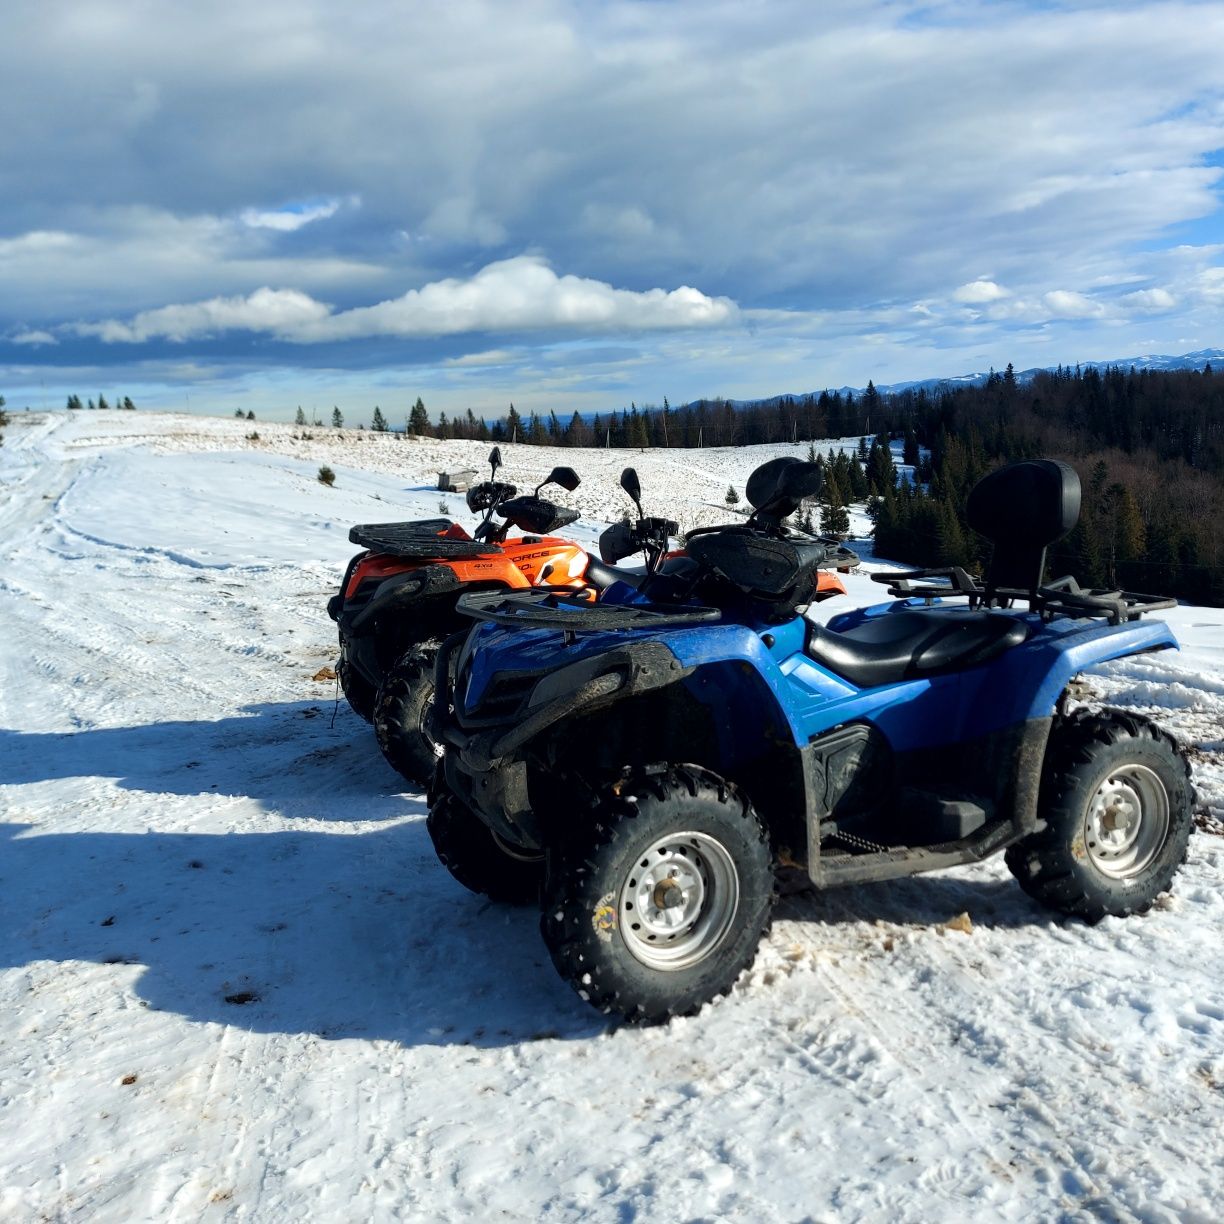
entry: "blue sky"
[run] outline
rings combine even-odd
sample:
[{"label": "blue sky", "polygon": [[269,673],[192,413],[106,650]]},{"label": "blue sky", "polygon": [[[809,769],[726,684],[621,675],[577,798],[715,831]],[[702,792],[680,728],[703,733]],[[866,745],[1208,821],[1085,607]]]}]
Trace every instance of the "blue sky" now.
[{"label": "blue sky", "polygon": [[14,407],[61,404],[67,394],[129,394],[144,406],[291,417],[297,405],[366,420],[376,402],[395,420],[419,394],[435,412],[573,411],[719,395],[742,397],[958,373],[1224,346],[1224,3],[842,3],[532,0],[516,3],[216,3],[206,6],[16,0],[6,6],[0,64],[0,390]]}]

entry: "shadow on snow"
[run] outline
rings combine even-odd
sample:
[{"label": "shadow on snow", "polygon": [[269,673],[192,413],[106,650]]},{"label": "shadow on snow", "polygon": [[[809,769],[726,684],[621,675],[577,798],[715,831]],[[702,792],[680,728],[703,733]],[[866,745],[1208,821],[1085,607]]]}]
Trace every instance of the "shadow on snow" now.
[{"label": "shadow on snow", "polygon": [[[0,824],[0,967],[21,967],[45,961],[85,961],[103,967],[87,991],[136,992],[146,1006],[198,1021],[231,1024],[255,1030],[383,1039],[409,1044],[502,1046],[542,1037],[586,1038],[608,1028],[556,976],[538,932],[537,912],[492,904],[463,890],[437,862],[424,824],[425,806],[381,760],[368,728],[345,709],[331,726],[330,710],[302,703],[250,707],[245,715],[211,722],[177,722],[56,734],[0,733],[7,785],[108,776],[127,790],[210,798],[226,793],[256,800],[269,812],[329,823],[273,832],[29,833],[21,824]],[[1012,883],[945,876],[783,898],[778,916],[821,923],[888,921],[930,925],[967,909],[978,926],[1018,926],[1051,920]],[[183,804],[180,823],[190,822],[193,806]],[[355,821],[380,822],[381,827],[356,829]],[[144,967],[133,984],[130,966]]]},{"label": "shadow on snow", "polygon": [[124,789],[155,794],[247,797],[284,816],[332,820],[378,820],[403,815],[405,782],[382,760],[369,727],[342,703],[258,703],[245,707],[240,715],[214,720],[176,720],[136,726],[87,729],[62,733],[32,733],[0,728],[0,776],[5,784],[26,784],[75,778],[112,778]]}]

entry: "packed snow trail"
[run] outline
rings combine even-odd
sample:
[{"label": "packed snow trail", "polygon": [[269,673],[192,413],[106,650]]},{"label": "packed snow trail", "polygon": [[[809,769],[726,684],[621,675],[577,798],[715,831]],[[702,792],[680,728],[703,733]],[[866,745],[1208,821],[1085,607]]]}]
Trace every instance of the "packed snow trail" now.
[{"label": "packed snow trail", "polygon": [[[350,553],[349,524],[439,513],[434,471],[479,464],[484,447],[299,431],[235,421],[99,413],[16,417],[0,453],[0,733],[0,1219],[139,1219],[877,1220],[1216,1220],[1224,1214],[1217,1155],[1224,1112],[1224,836],[1198,834],[1174,892],[1146,917],[1085,927],[1037,908],[997,862],[890,884],[786,896],[755,965],[729,998],[661,1029],[608,1026],[558,981],[537,932],[537,915],[467,895],[436,862],[424,826],[424,801],[383,764],[370,731],[316,675],[335,659],[334,628],[322,609]],[[1170,617],[1189,649],[1113,664],[1091,681],[1102,697],[1147,710],[1193,747],[1204,825],[1224,816],[1224,612],[1181,607]],[[704,451],[697,470],[673,455],[540,451],[506,447],[509,478],[534,485],[557,457],[580,471],[581,539],[625,509],[615,473],[631,461],[641,473],[648,512],[697,517],[771,451]],[[852,577],[852,599],[878,600],[882,588]],[[335,490],[314,479],[322,461],[339,473]]]}]

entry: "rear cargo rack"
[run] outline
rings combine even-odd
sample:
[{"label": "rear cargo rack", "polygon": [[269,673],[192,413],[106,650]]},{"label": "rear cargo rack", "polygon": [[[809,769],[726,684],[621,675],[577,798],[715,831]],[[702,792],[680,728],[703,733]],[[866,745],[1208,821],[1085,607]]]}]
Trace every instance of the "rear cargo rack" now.
[{"label": "rear cargo rack", "polygon": [[625,629],[652,629],[720,621],[722,614],[718,609],[701,606],[617,605],[592,603],[588,594],[529,591],[525,592],[472,592],[461,595],[456,604],[456,611],[475,619],[513,627],[558,629],[570,634]]},{"label": "rear cargo rack", "polygon": [[496,555],[502,550],[495,544],[443,533],[460,529],[450,519],[436,519],[361,525],[352,526],[349,533],[349,541],[373,552],[409,558],[457,558]]},{"label": "rear cargo rack", "polygon": [[1136,620],[1145,613],[1177,607],[1176,599],[1120,590],[1085,590],[1070,576],[1060,578],[1033,591],[1002,587],[989,590],[960,566],[870,575],[873,581],[887,584],[889,593],[897,598],[939,599],[966,597],[971,607],[1011,607],[1017,600],[1027,602],[1033,611],[1047,620],[1060,615],[1076,618],[1104,618],[1114,625]]}]

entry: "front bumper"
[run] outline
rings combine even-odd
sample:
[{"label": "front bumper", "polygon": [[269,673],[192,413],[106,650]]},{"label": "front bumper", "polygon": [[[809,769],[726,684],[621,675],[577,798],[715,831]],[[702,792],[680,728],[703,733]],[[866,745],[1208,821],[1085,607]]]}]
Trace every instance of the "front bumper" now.
[{"label": "front bumper", "polygon": [[543,843],[540,822],[530,804],[527,757],[533,741],[567,719],[681,680],[695,669],[683,665],[666,645],[654,640],[621,646],[542,674],[519,710],[492,726],[468,716],[462,705],[469,655],[465,634],[455,634],[443,645],[436,662],[435,703],[430,714],[431,735],[447,745],[445,776],[448,787],[493,829],[506,839],[536,849]]}]

